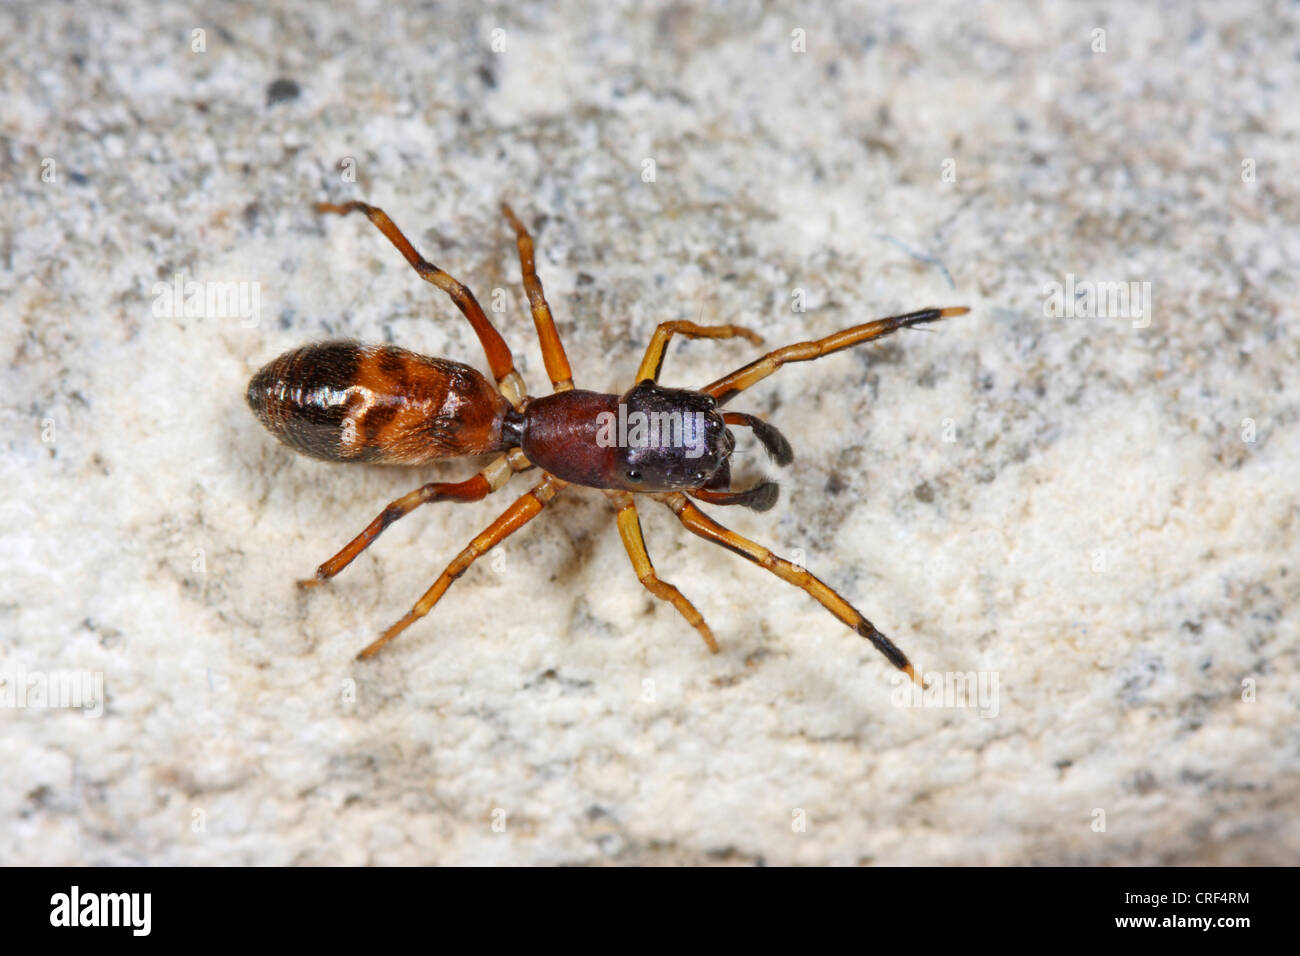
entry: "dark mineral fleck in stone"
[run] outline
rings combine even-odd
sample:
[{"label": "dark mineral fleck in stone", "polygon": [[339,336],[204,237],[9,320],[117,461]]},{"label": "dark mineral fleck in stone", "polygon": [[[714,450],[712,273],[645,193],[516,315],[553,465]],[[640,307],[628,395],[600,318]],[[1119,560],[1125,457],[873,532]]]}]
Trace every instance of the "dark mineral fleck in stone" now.
[{"label": "dark mineral fleck in stone", "polygon": [[267,105],[270,106],[280,102],[296,100],[300,94],[300,87],[294,80],[286,78],[277,78],[267,88]]}]

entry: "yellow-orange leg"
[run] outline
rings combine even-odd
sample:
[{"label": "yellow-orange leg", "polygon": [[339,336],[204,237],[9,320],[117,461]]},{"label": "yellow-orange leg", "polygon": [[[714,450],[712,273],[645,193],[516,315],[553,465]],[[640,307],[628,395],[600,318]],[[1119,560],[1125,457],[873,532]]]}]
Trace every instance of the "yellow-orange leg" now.
[{"label": "yellow-orange leg", "polygon": [[486,529],[473,539],[470,543],[447,567],[429,589],[406,615],[357,655],[361,660],[371,657],[415,621],[429,613],[454,581],[464,573],[475,560],[532,520],[567,483],[548,474],[540,483],[519,498]]},{"label": "yellow-orange leg", "polygon": [[645,353],[636,377],[638,383],[647,380],[657,381],[662,368],[667,346],[673,334],[679,334],[689,338],[702,338],[719,339],[742,337],[756,345],[764,345],[764,339],[752,330],[732,324],[714,325],[701,325],[687,320],[675,320],[660,323],[654,333]]},{"label": "yellow-orange leg", "polygon": [[571,369],[536,271],[533,240],[529,232],[507,203],[502,202],[501,210],[516,232],[523,282],[528,296],[548,375],[556,392],[571,390],[574,386]]},{"label": "yellow-orange leg", "polygon": [[951,307],[942,309],[927,309],[877,320],[834,333],[821,339],[794,344],[773,351],[705,387],[701,390],[714,396],[722,405],[740,392],[772,374],[785,364],[813,360],[904,328],[966,313],[970,310],[965,307]]},{"label": "yellow-orange leg", "polygon": [[318,202],[314,207],[317,212],[345,215],[352,211],[362,212],[384,234],[422,278],[446,292],[474,329],[484,350],[491,370],[500,391],[514,407],[521,408],[526,392],[523,381],[515,370],[511,353],[503,338],[487,317],[471,291],[456,279],[432,263],[424,259],[382,209],[357,201],[339,204]]},{"label": "yellow-orange leg", "polygon": [[711,652],[718,653],[719,649],[711,630],[700,613],[686,597],[674,586],[661,580],[656,574],[646,549],[636,507],[632,495],[624,492],[606,491],[617,508],[617,524],[625,548],[640,582],[654,596],[671,604],[699,633]]},{"label": "yellow-orange leg", "polygon": [[689,531],[735,553],[805,591],[840,620],[872,643],[891,663],[915,681],[919,680],[905,654],[859,612],[830,587],[812,574],[712,520],[679,493],[653,495],[667,505]]},{"label": "yellow-orange leg", "polygon": [[464,503],[478,501],[503,487],[514,473],[533,467],[520,450],[516,448],[494,460],[477,475],[465,481],[453,483],[429,483],[390,503],[370,524],[364,531],[318,568],[314,577],[298,581],[298,585],[304,589],[318,586],[339,573],[367,548],[389,526],[423,504],[446,500]]}]

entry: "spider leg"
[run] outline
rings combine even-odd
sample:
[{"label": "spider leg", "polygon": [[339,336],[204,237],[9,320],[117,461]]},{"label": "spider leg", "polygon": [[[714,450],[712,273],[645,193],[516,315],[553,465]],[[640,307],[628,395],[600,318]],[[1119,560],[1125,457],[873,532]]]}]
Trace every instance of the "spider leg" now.
[{"label": "spider leg", "polygon": [[662,368],[667,346],[673,334],[679,334],[691,338],[708,338],[717,339],[743,337],[756,345],[764,344],[763,338],[751,330],[740,326],[728,324],[718,325],[701,325],[690,321],[677,320],[660,323],[653,334],[637,373],[635,381],[639,383],[646,380],[657,381]]},{"label": "spider leg", "polygon": [[424,503],[446,500],[464,503],[478,501],[503,487],[514,473],[533,467],[519,449],[513,449],[508,453],[498,457],[474,477],[464,481],[452,483],[429,483],[392,502],[355,538],[331,558],[319,566],[313,578],[298,581],[298,586],[305,589],[318,586],[339,573],[367,548],[389,526]]},{"label": "spider leg", "polygon": [[897,668],[907,674],[914,681],[921,683],[905,654],[841,596],[814,575],[712,520],[679,492],[653,495],[671,509],[688,530],[706,540],[724,547],[805,591],[836,617],[869,641]]},{"label": "spider leg", "polygon": [[940,309],[927,309],[877,320],[846,329],[817,340],[793,344],[773,351],[701,389],[715,398],[720,405],[725,404],[737,394],[772,374],[786,363],[809,361],[893,332],[899,329],[968,313],[968,307],[951,307]]},{"label": "spider leg", "polygon": [[339,204],[319,202],[314,207],[317,212],[345,215],[353,211],[362,212],[393,244],[422,278],[446,292],[471,325],[479,338],[499,390],[517,409],[521,407],[526,393],[524,383],[514,368],[512,355],[503,338],[486,316],[473,294],[466,286],[432,263],[424,259],[382,209],[357,201]]},{"label": "spider leg", "polygon": [[617,517],[618,528],[625,548],[640,582],[653,596],[670,603],[699,633],[712,653],[718,653],[719,649],[711,630],[700,613],[686,597],[675,587],[657,577],[645,546],[637,510],[632,495],[628,493],[606,491],[618,510]]},{"label": "spider leg", "polygon": [[542,350],[545,366],[555,392],[573,390],[572,372],[562,343],[560,339],[535,266],[534,245],[532,236],[507,203],[502,202],[501,210],[515,230],[523,280]]},{"label": "spider leg", "polygon": [[406,615],[360,652],[357,658],[364,659],[372,657],[385,645],[415,621],[429,613],[454,581],[464,573],[475,560],[537,516],[542,510],[567,483],[548,474],[542,481],[515,501],[487,528],[472,540],[468,546],[451,562],[434,583]]}]

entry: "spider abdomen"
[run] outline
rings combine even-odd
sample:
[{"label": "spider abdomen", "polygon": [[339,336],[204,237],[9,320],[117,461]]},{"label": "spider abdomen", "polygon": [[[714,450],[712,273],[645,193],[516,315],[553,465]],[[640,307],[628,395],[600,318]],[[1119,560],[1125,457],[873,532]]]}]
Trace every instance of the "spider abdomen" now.
[{"label": "spider abdomen", "polygon": [[285,353],[263,367],[249,381],[246,401],[262,424],[285,445],[301,453],[323,460],[412,465],[504,449],[502,430],[510,406],[485,377],[471,367],[449,360],[424,356],[393,346],[365,346],[355,342],[335,341],[309,345]]}]

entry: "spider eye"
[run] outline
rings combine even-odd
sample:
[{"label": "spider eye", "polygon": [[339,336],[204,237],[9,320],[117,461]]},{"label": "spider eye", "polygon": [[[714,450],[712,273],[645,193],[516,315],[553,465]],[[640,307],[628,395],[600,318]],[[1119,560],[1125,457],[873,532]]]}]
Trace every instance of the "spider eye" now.
[{"label": "spider eye", "polygon": [[626,475],[627,479],[632,482],[640,482],[642,479],[642,473],[636,470],[627,470]]}]

